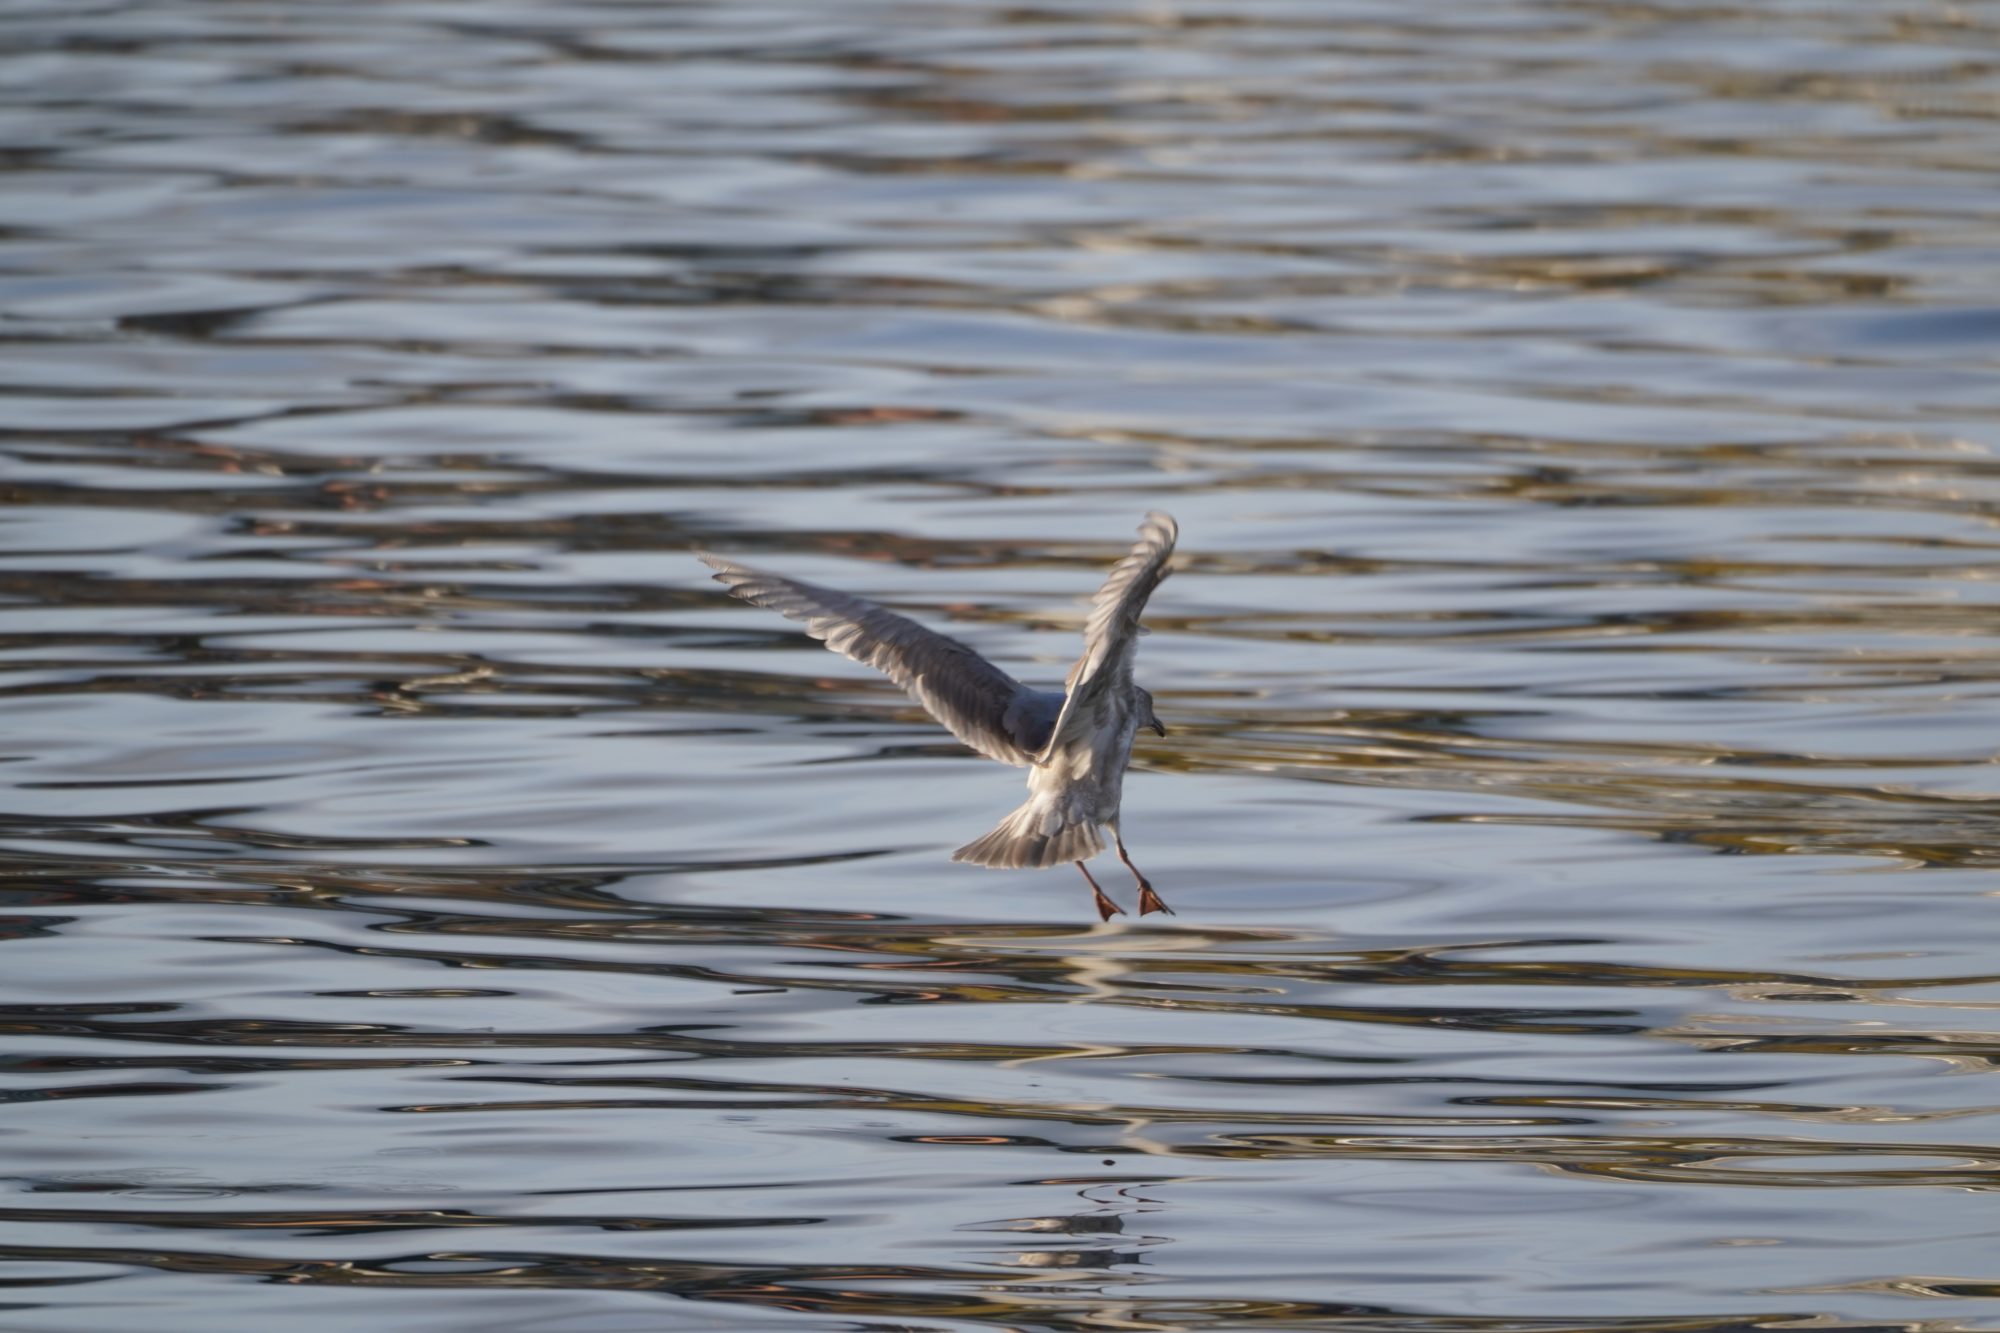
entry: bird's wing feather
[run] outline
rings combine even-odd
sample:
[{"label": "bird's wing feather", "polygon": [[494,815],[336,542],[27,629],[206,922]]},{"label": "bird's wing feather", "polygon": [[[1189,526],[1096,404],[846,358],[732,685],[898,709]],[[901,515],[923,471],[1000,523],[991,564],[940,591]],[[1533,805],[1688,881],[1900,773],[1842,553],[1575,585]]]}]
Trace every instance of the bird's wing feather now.
[{"label": "bird's wing feather", "polygon": [[907,692],[958,739],[986,757],[1016,765],[1026,765],[1047,740],[1057,709],[1056,696],[1027,688],[967,646],[871,602],[835,590],[757,571],[697,550],[697,557],[717,571],[713,577],[739,599],[776,611],[804,625],[805,632],[840,654],[879,670]]},{"label": "bird's wing feather", "polygon": [[1043,754],[1038,759],[1089,729],[1089,713],[1108,688],[1128,676],[1140,629],[1139,619],[1152,593],[1170,573],[1169,564],[1179,532],[1174,518],[1156,510],[1147,514],[1139,530],[1139,539],[1113,569],[1093,599],[1092,611],[1086,626],[1084,654],[1069,673],[1067,696]]}]

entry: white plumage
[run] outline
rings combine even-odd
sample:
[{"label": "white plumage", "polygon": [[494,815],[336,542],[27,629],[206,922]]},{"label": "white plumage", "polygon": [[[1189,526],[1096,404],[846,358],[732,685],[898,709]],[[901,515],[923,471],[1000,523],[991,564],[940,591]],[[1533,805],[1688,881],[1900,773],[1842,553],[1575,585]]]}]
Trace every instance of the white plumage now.
[{"label": "white plumage", "polygon": [[764,573],[697,551],[734,596],[793,618],[829,648],[884,672],[965,744],[991,759],[1029,767],[1029,799],[991,832],[954,853],[953,859],[991,867],[1036,869],[1073,861],[1091,884],[1101,916],[1117,911],[1083,863],[1105,849],[1100,828],[1110,826],[1121,858],[1139,882],[1141,913],[1168,909],[1127,856],[1118,827],[1122,782],[1137,729],[1148,725],[1165,736],[1148,692],[1134,683],[1132,671],[1141,614],[1152,593],[1166,577],[1179,528],[1169,515],[1153,512],[1141,524],[1139,539],[1097,592],[1085,633],[1085,653],[1068,674],[1063,694],[1023,685],[965,645],[873,603],[827,588]]}]

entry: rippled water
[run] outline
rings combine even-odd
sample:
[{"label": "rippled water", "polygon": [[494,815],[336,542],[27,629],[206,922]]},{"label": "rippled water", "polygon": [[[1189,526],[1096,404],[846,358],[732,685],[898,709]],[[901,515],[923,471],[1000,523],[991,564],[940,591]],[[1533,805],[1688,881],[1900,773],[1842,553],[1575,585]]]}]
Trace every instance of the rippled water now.
[{"label": "rippled water", "polygon": [[[929,2],[22,4],[0,5],[0,755],[0,929],[0,1323],[23,1330],[1497,1329],[2000,1326],[2000,1022],[2000,708],[2000,11],[1980,4]],[[685,554],[695,542],[890,602],[1051,683],[1074,656],[1087,595],[1149,507],[1172,511],[1185,535],[1140,662],[1174,735],[1144,742],[1125,798],[1128,842],[1180,915],[1097,925],[1077,875],[982,872],[946,860],[1020,800],[1020,776],[963,752],[888,684],[721,592]]]}]

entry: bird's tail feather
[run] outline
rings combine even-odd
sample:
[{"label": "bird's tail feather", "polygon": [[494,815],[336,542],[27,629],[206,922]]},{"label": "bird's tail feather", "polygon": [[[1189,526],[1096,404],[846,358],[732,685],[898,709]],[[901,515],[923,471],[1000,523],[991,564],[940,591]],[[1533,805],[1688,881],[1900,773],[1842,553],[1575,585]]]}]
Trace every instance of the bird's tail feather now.
[{"label": "bird's tail feather", "polygon": [[1032,799],[1013,812],[987,835],[956,850],[951,859],[995,868],[1045,868],[1068,862],[1085,860],[1105,850],[1097,825],[1091,822],[1065,822],[1062,810]]}]

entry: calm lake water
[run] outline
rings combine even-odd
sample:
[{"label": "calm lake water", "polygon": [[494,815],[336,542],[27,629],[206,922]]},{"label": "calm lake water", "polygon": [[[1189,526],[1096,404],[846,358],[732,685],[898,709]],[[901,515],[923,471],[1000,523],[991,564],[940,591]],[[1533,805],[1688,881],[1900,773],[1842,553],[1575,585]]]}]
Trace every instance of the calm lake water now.
[{"label": "calm lake water", "polygon": [[[0,933],[0,1326],[34,1332],[1337,1329],[1410,1333],[2000,1328],[2000,120],[2000,9],[1988,4],[989,0],[18,2],[0,4]],[[1074,659],[1087,596],[1154,507],[1184,530],[1139,663],[1173,735],[1143,740],[1125,798],[1127,843],[1180,915],[1097,923],[1078,875],[978,871],[947,859],[1022,799],[1021,776],[965,752],[890,685],[709,583],[691,544],[889,602],[1047,685]]]}]

